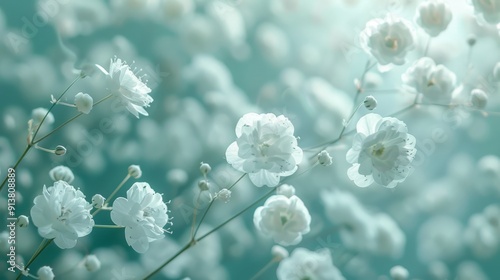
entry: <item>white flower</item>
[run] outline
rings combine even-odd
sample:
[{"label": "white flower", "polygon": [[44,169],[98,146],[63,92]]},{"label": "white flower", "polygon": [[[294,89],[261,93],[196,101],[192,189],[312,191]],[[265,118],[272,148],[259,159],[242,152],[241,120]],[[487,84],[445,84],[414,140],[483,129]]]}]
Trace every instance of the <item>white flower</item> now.
[{"label": "white flower", "polygon": [[404,233],[400,228],[396,222],[387,214],[380,213],[373,216],[372,220],[376,229],[375,238],[375,242],[372,243],[373,247],[371,249],[372,252],[378,255],[391,256],[389,257],[398,258],[402,256],[406,242],[406,237]]},{"label": "white flower", "polygon": [[[33,125],[36,126],[40,124],[45,116],[44,124],[49,125],[53,124],[55,120],[53,114],[50,112],[47,114],[48,110],[44,108],[41,107],[34,109],[32,112]],[[47,115],[45,118],[46,113]]]},{"label": "white flower", "polygon": [[330,252],[328,249],[322,249],[315,252],[302,248],[297,248],[292,252],[291,256],[281,261],[277,269],[277,278],[280,280],[301,280],[305,279],[324,280],[345,280],[338,268],[333,265],[333,264]]},{"label": "white flower", "polygon": [[62,165],[60,165],[53,168],[49,171],[49,175],[50,177],[53,181],[57,181],[62,180],[70,184],[72,183],[74,179],[74,175],[70,168],[67,167]]},{"label": "white flower", "polygon": [[420,4],[417,8],[416,23],[424,29],[426,33],[433,37],[438,35],[446,29],[452,19],[452,15],[451,10],[448,4],[441,0],[435,0],[431,1],[427,1]]},{"label": "white flower", "polygon": [[364,105],[366,109],[371,110],[375,109],[377,106],[377,101],[373,96],[369,95],[370,96],[366,96],[363,102]]},{"label": "white flower", "polygon": [[317,158],[320,165],[325,166],[329,166],[333,163],[333,159],[328,152],[329,151],[323,150],[318,154]]},{"label": "white flower", "polygon": [[496,25],[496,24],[500,23],[500,0],[470,0],[470,1],[474,8],[475,13],[479,22],[482,23],[492,24]]},{"label": "white flower", "polygon": [[37,275],[39,280],[53,280],[55,276],[50,266],[43,266],[42,268],[41,266],[37,272]]},{"label": "white flower", "polygon": [[128,172],[129,176],[130,176],[136,179],[140,178],[142,175],[142,171],[139,165],[130,165],[128,168]]},{"label": "white flower", "polygon": [[283,195],[289,198],[295,195],[295,188],[291,185],[285,184],[281,184],[276,190],[276,194],[281,195]]},{"label": "white flower", "polygon": [[142,182],[138,182],[133,184],[131,188],[127,191],[127,198],[120,197],[115,200],[112,207],[111,216],[112,221],[117,225],[125,227],[125,235],[127,243],[130,246],[136,251],[143,254],[149,247],[149,243],[164,237],[164,232],[163,227],[168,223],[169,219],[167,212],[167,205],[163,202],[161,194],[157,193],[150,187],[148,183]]},{"label": "white flower", "polygon": [[127,108],[128,111],[138,118],[140,114],[147,116],[149,115],[143,107],[149,107],[151,102],[153,102],[153,98],[149,94],[152,90],[142,81],[141,77],[137,77],[136,75],[126,63],[119,58],[111,59],[111,61],[108,73],[102,66],[96,64],[96,67],[108,77],[109,85],[109,89],[113,95],[119,98],[121,105]]},{"label": "white flower", "polygon": [[236,169],[243,172],[249,173],[250,180],[258,187],[264,186],[273,187],[278,184],[281,176],[290,176],[297,170],[297,166],[301,161],[303,157],[303,152],[297,145],[297,141],[294,135],[294,128],[291,122],[287,118],[282,115],[277,117],[273,114],[260,114],[250,113],[243,116],[239,121],[236,126],[235,132],[238,139],[229,146],[226,151],[226,160]]},{"label": "white flower", "polygon": [[223,188],[216,194],[216,198],[219,199],[225,203],[229,202],[229,201],[231,197],[231,191],[225,188]]},{"label": "white flower", "polygon": [[405,267],[399,265],[392,267],[390,270],[390,275],[393,279],[394,280],[407,280],[409,276],[409,272],[408,271]]},{"label": "white flower", "polygon": [[456,87],[456,75],[443,65],[436,65],[432,59],[428,57],[422,57],[411,66],[407,70],[402,76],[402,79],[406,87],[407,87],[412,91],[423,94],[426,99],[433,102],[440,102],[448,104],[451,101],[453,92]]},{"label": "white flower", "polygon": [[101,266],[101,262],[99,260],[96,255],[87,255],[84,260],[84,265],[87,270],[87,271],[92,272],[99,270]]},{"label": "white flower", "polygon": [[375,183],[390,188],[395,187],[398,183],[403,182],[413,169],[410,165],[413,160],[416,151],[415,147],[416,141],[415,137],[407,133],[407,127],[403,122],[395,118],[389,117],[383,118],[379,115],[371,113],[364,116],[358,121],[356,129],[357,133],[354,137],[353,146],[347,153],[346,158],[349,163],[353,164],[348,171],[348,176],[358,187],[366,187]]},{"label": "white flower", "polygon": [[92,198],[91,203],[92,201],[92,206],[97,209],[99,209],[103,207],[105,202],[105,198],[103,196],[99,194],[95,194]]},{"label": "white flower", "polygon": [[486,93],[483,90],[479,89],[473,89],[471,92],[470,101],[473,107],[478,109],[482,109],[486,107],[488,101],[488,97]]},{"label": "white flower", "polygon": [[289,256],[289,252],[283,247],[278,245],[274,245],[271,250],[272,255],[274,260],[279,261],[280,261],[288,257]]},{"label": "white flower", "polygon": [[28,217],[24,215],[20,215],[17,219],[16,224],[18,227],[23,228],[28,226],[29,224],[29,219]]},{"label": "white flower", "polygon": [[360,33],[360,43],[364,50],[374,56],[380,65],[386,65],[390,64],[401,65],[405,63],[407,53],[414,48],[415,35],[411,23],[404,19],[390,15],[389,14],[386,18],[382,19],[379,18],[370,20],[366,25],[365,29]]},{"label": "white flower", "polygon": [[263,206],[257,208],[254,213],[254,224],[258,230],[265,234],[273,237],[274,241],[283,246],[296,245],[302,240],[302,235],[308,233],[310,230],[311,217],[307,209],[300,198],[296,196],[288,197],[281,195],[273,195],[267,199]]},{"label": "white flower", "polygon": [[55,244],[62,249],[71,248],[75,246],[78,238],[88,235],[93,230],[94,222],[90,213],[92,206],[86,201],[83,193],[64,181],[57,181],[50,188],[43,187],[43,193],[34,199],[34,205],[31,210],[31,216],[33,223],[38,229],[39,234],[43,237],[49,239],[54,239]]},{"label": "white flower", "polygon": [[93,107],[93,99],[90,95],[85,93],[80,92],[75,95],[74,104],[75,104],[78,111],[84,114],[88,114],[92,109]]}]

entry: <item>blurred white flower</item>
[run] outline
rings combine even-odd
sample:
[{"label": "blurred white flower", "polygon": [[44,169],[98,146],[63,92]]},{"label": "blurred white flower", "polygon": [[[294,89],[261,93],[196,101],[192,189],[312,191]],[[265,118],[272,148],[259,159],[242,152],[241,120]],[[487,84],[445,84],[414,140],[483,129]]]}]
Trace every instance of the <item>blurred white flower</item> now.
[{"label": "blurred white flower", "polygon": [[500,23],[500,0],[470,0],[470,3],[473,5],[475,13],[479,23],[496,24]]},{"label": "blurred white flower", "polygon": [[436,65],[432,59],[428,57],[423,57],[418,60],[402,75],[402,79],[406,87],[407,87],[412,91],[423,94],[426,99],[432,102],[441,102],[447,104],[451,101],[453,92],[456,87],[456,75],[443,65]]},{"label": "blurred white flower", "polygon": [[366,25],[364,30],[360,33],[360,42],[363,49],[368,53],[374,56],[380,65],[386,65],[390,64],[401,65],[405,63],[407,53],[414,48],[415,37],[413,28],[410,22],[402,18],[397,17],[393,15],[389,15],[382,19],[378,18],[370,20]]},{"label": "blurred white flower", "polygon": [[405,123],[395,118],[389,117],[384,118],[379,115],[371,113],[364,116],[358,121],[356,129],[357,133],[354,137],[353,146],[347,153],[346,158],[349,163],[353,164],[348,171],[349,178],[359,187],[366,187],[375,183],[390,188],[395,187],[398,183],[403,182],[412,170],[411,162],[412,162],[416,152],[415,146],[416,140],[414,136],[408,133],[407,128]]},{"label": "blurred white flower", "polygon": [[243,172],[249,173],[249,177],[253,184],[259,187],[266,185],[271,188],[278,184],[281,176],[290,176],[297,170],[297,166],[301,161],[303,157],[303,152],[301,148],[297,146],[297,140],[294,135],[294,128],[291,122],[287,118],[282,115],[277,117],[273,114],[262,114],[248,113],[241,118],[237,124],[235,129],[237,140],[230,145],[226,151],[226,161],[236,169]]},{"label": "blurred white flower", "polygon": [[28,217],[24,215],[20,215],[17,219],[16,224],[18,227],[23,228],[28,226],[29,224],[29,219]]},{"label": "blurred white flower", "polygon": [[72,183],[74,179],[74,175],[70,168],[67,167],[62,165],[60,165],[53,168],[49,171],[49,175],[50,177],[53,181],[57,181],[61,180],[66,182],[70,184]]},{"label": "blurred white flower", "polygon": [[108,77],[108,90],[120,100],[120,104],[126,108],[131,113],[139,119],[139,114],[147,116],[149,115],[143,107],[149,107],[153,100],[153,99],[149,94],[151,90],[142,80],[142,78],[137,76],[125,62],[118,58],[111,59],[109,70],[109,72],[101,66],[96,64],[97,68]]},{"label": "blurred white flower", "polygon": [[39,280],[53,280],[55,276],[50,266],[43,266],[38,269],[37,274]]},{"label": "blurred white flower", "polygon": [[84,265],[87,270],[87,271],[92,272],[99,270],[101,266],[101,262],[100,261],[97,257],[96,255],[87,255],[84,260]]},{"label": "blurred white flower", "polygon": [[273,195],[267,199],[263,206],[257,208],[254,213],[254,224],[258,230],[264,234],[273,237],[274,241],[283,246],[296,245],[302,240],[302,235],[308,233],[310,230],[311,217],[307,209],[300,198],[295,195],[289,198],[282,195]]},{"label": "blurred white flower", "polygon": [[462,225],[458,219],[448,216],[434,216],[422,224],[419,230],[417,240],[417,254],[421,262],[443,261],[450,262],[459,259],[463,251],[464,240],[463,239],[464,230]]},{"label": "blurred white flower", "polygon": [[405,267],[399,265],[392,267],[390,270],[390,276],[391,276],[393,280],[407,280],[409,276],[409,272],[408,271]]},{"label": "blurred white flower", "polygon": [[452,18],[452,15],[450,7],[447,3],[441,0],[433,0],[431,1],[422,2],[417,8],[416,21],[418,25],[422,27],[426,33],[433,37],[437,36],[447,28]]},{"label": "blurred white flower", "polygon": [[93,105],[93,98],[88,94],[81,92],[80,92],[75,95],[74,103],[78,111],[84,114],[88,114],[92,109]]},{"label": "blurred white flower", "polygon": [[95,194],[92,198],[91,203],[92,201],[92,206],[97,209],[99,209],[103,207],[105,202],[105,198],[103,196],[99,194]]},{"label": "blurred white flower", "polygon": [[75,246],[78,238],[88,235],[93,230],[94,222],[90,213],[92,206],[86,201],[83,193],[64,181],[56,181],[54,185],[48,188],[44,185],[42,195],[35,197],[34,204],[30,212],[33,223],[38,229],[39,234],[43,237],[49,239],[54,239],[55,244],[62,249],[71,248]]},{"label": "blurred white flower", "polygon": [[488,96],[483,90],[479,89],[473,89],[471,92],[470,101],[473,107],[479,109],[481,109],[485,108],[488,102]]},{"label": "blurred white flower", "polygon": [[125,227],[125,235],[127,244],[139,253],[145,253],[149,247],[149,243],[164,237],[164,231],[163,227],[170,221],[167,212],[167,205],[163,202],[161,194],[157,193],[150,187],[148,183],[142,182],[138,182],[133,184],[131,188],[127,191],[127,198],[119,197],[114,201],[111,213],[111,219],[117,225]]},{"label": "blurred white flower", "polygon": [[376,230],[374,242],[372,243],[373,247],[371,249],[372,252],[378,255],[389,256],[395,258],[399,258],[403,255],[404,249],[406,242],[406,237],[404,233],[395,221],[389,215],[382,213],[374,215],[372,219]]},{"label": "blurred white flower", "polygon": [[292,252],[291,256],[281,261],[277,269],[277,278],[280,280],[300,280],[304,279],[327,280],[343,280],[345,279],[339,270],[333,264],[330,252],[328,249],[322,249],[315,252],[314,251],[310,251],[304,248],[297,248]]}]

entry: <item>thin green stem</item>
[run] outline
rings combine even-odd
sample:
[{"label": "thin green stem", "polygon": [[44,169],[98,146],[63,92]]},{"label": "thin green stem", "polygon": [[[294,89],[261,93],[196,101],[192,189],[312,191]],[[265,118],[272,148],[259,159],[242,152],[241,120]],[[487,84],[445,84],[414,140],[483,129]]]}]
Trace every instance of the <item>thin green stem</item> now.
[{"label": "thin green stem", "polygon": [[143,279],[146,280],[150,278],[157,273],[167,265],[192,246],[194,246],[194,244],[193,242],[189,242],[174,255],[161,265],[156,269],[144,277]]},{"label": "thin green stem", "polygon": [[94,225],[94,228],[102,228],[117,229],[125,228],[124,226],[112,225]]},{"label": "thin green stem", "polygon": [[273,258],[252,277],[251,280],[255,280],[257,279],[265,272],[270,268],[271,268],[271,266],[277,262],[277,259],[275,258]]},{"label": "thin green stem", "polygon": [[[191,240],[194,239],[195,233],[195,226],[196,222],[197,212],[199,205],[199,201],[202,191],[200,190],[197,197],[195,207],[193,213],[193,218],[191,228]],[[210,203],[210,205],[213,201],[213,198]]]},{"label": "thin green stem", "polygon": [[[52,243],[53,239],[43,239],[39,246],[30,259],[24,267],[25,270],[29,268],[29,267],[34,261],[49,244]],[[17,276],[16,280],[20,279],[23,274],[21,273]]]},{"label": "thin green stem", "polygon": [[[17,168],[20,163],[24,158],[28,152],[32,147],[32,145],[28,144],[20,157],[12,168],[13,170],[17,170]],[[9,174],[7,173],[1,185],[0,186],[0,192],[3,188],[3,187],[7,181],[9,177],[8,176]]]},{"label": "thin green stem", "polygon": [[[194,240],[197,233],[208,212],[213,204],[215,200],[216,199],[212,199],[206,209],[192,236],[193,241]],[[239,177],[232,185],[227,188],[229,190],[230,190],[238,183],[248,174],[246,173],[245,173]]]},{"label": "thin green stem", "polygon": [[109,202],[113,197],[131,177],[130,174],[127,174],[123,180],[121,182],[108,197],[109,198],[106,198],[104,202],[103,207],[100,208],[95,210],[91,215],[94,216],[104,208],[108,205]]}]

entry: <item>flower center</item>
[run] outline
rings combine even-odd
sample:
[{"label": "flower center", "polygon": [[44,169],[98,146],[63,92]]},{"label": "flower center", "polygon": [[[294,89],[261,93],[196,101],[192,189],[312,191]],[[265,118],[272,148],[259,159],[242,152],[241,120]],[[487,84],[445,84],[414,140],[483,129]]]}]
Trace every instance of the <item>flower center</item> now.
[{"label": "flower center", "polygon": [[72,212],[71,209],[66,209],[63,205],[61,208],[61,213],[59,217],[56,219],[62,222],[66,222],[68,219],[68,217],[71,213]]},{"label": "flower center", "polygon": [[372,146],[372,155],[376,157],[380,157],[384,154],[385,148],[381,143],[378,143]]},{"label": "flower center", "polygon": [[398,40],[389,36],[388,35],[385,39],[385,46],[393,50],[397,50],[398,46]]}]

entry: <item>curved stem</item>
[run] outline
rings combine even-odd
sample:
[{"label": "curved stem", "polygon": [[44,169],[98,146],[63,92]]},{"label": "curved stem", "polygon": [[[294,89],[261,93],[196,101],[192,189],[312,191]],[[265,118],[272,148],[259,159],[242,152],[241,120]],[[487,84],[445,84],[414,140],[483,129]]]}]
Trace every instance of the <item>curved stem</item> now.
[{"label": "curved stem", "polygon": [[193,242],[189,242],[174,255],[165,262],[160,266],[156,269],[143,278],[144,280],[148,279],[157,273],[172,261],[192,246],[194,246],[194,244]]},{"label": "curved stem", "polygon": [[[12,168],[14,170],[16,170],[21,161],[22,161],[28,152],[32,147],[34,145],[28,144],[20,157]],[[8,175],[10,174],[7,173],[1,185],[0,186],[0,192],[3,188],[8,179]]]},{"label": "curved stem", "polygon": [[94,216],[104,208],[106,208],[109,202],[113,197],[131,177],[130,174],[127,174],[123,180],[120,183],[109,196],[109,197],[105,199],[103,206],[100,208],[95,210],[91,215]]},{"label": "curved stem", "polygon": [[[40,254],[51,242],[52,244],[53,239],[44,239],[42,241],[37,249],[23,269],[28,269],[29,267]],[[17,276],[16,280],[20,279],[23,274],[21,273]]]},{"label": "curved stem", "polygon": [[273,264],[277,262],[276,258],[273,258],[253,276],[250,280],[254,280],[258,279],[261,275],[269,269]]}]

